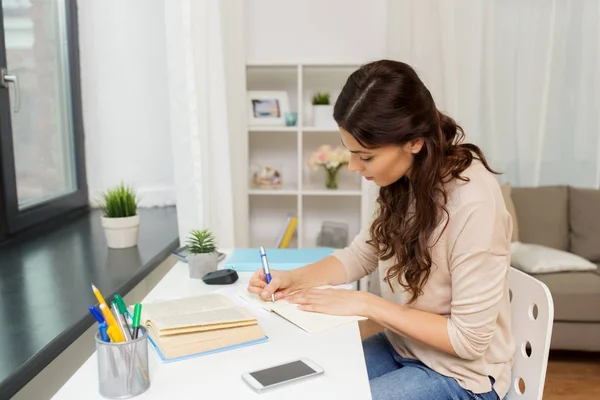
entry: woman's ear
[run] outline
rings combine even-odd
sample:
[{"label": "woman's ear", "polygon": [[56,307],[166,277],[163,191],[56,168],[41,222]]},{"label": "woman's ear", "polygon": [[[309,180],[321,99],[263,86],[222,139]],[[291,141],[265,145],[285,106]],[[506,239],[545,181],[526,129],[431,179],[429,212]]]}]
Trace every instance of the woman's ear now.
[{"label": "woman's ear", "polygon": [[407,148],[408,151],[413,154],[416,154],[420,152],[424,144],[424,139],[422,138],[418,138],[410,141],[406,144]]}]

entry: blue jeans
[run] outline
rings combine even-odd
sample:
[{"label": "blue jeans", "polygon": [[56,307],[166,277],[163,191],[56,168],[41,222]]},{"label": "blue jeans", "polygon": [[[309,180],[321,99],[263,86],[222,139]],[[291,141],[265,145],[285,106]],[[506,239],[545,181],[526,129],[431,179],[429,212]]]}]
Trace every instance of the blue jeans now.
[{"label": "blue jeans", "polygon": [[370,385],[373,400],[393,400],[397,399],[406,400],[499,400],[499,397],[494,390],[481,394],[476,394],[461,387],[455,379],[440,374],[426,366],[420,361],[401,357],[396,353],[384,334],[381,332],[368,338],[363,341],[363,348]]}]

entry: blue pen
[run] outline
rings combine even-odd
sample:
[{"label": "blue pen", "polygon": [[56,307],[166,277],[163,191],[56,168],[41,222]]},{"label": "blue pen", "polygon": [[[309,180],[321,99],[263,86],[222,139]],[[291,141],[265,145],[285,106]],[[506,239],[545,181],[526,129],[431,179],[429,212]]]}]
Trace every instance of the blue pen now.
[{"label": "blue pen", "polygon": [[105,322],[104,316],[103,316],[101,312],[96,306],[92,305],[88,307],[91,314],[92,314],[99,324]]},{"label": "blue pen", "polygon": [[[266,278],[268,285],[271,281],[271,276],[267,258],[265,250],[263,246],[260,247],[260,251],[261,261],[264,274],[265,273]],[[272,302],[275,302],[275,298],[273,293],[271,296],[272,300]]]},{"label": "blue pen", "polygon": [[110,339],[107,333],[107,326],[106,322],[102,322],[99,326],[99,330],[101,339],[105,342],[110,342]]}]

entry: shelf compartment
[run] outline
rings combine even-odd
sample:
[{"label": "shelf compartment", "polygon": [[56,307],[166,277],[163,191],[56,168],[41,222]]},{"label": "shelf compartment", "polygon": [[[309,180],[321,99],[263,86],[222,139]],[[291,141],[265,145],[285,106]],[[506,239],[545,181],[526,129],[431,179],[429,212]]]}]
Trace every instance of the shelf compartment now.
[{"label": "shelf compartment", "polygon": [[[302,119],[303,126],[312,126],[313,122],[312,96],[317,92],[328,92],[330,95],[330,104],[334,105],[342,89],[348,78],[355,70],[359,68],[359,65],[337,66],[315,66],[303,65],[302,84],[302,108],[303,112]],[[326,127],[325,130],[331,130]]]},{"label": "shelf compartment", "polygon": [[282,188],[269,190],[298,190],[298,163],[297,136],[278,132],[255,132],[249,136],[249,169],[248,182],[250,183],[249,188],[253,190],[268,190],[252,187],[252,178],[254,173],[264,167],[270,167],[275,168],[279,171],[281,176]]},{"label": "shelf compartment", "polygon": [[339,223],[344,223],[348,225],[348,245],[359,231],[361,224],[361,197],[346,197],[343,202],[334,197],[328,196],[310,196],[303,199],[303,210],[302,219],[303,247],[317,247],[317,238],[321,229],[323,222],[328,221]]},{"label": "shelf compartment", "polygon": [[[307,161],[310,154],[320,146],[324,144],[328,144],[333,147],[342,146],[340,136],[340,132],[316,132],[304,133],[302,137],[302,178],[303,186],[302,190],[310,192],[321,189],[328,192],[333,192],[336,190],[330,190],[325,188],[326,173],[322,166],[315,170],[308,166]],[[361,192],[362,178],[358,172],[351,172],[347,166],[343,166],[338,172],[338,178],[339,190]]]},{"label": "shelf compartment", "polygon": [[[246,87],[247,91],[286,91],[289,105],[289,111],[296,112],[299,110],[298,97],[298,65],[291,65],[289,66],[247,66],[246,71]],[[290,127],[282,125],[272,127],[285,130]]]},{"label": "shelf compartment", "polygon": [[[250,247],[257,247],[262,246],[269,247],[274,247],[280,234],[285,227],[288,215],[298,215],[297,210],[297,196],[291,195],[287,196],[283,195],[276,197],[272,196],[268,197],[258,196],[251,196],[249,199]],[[296,248],[298,243],[296,233],[290,242],[289,247]]]}]

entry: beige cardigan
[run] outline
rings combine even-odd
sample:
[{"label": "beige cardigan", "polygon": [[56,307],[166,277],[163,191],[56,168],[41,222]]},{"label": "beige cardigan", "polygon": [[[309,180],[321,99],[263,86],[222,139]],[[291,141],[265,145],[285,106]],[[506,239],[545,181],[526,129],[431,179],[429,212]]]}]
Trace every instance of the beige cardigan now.
[{"label": "beige cardigan", "polygon": [[[449,223],[432,250],[433,266],[428,280],[423,289],[423,293],[414,304],[405,305],[409,297],[395,281],[393,293],[383,279],[393,260],[380,261],[372,246],[365,243],[369,238],[369,229],[363,229],[347,248],[334,251],[334,255],[343,263],[347,274],[347,282],[353,282],[371,273],[378,267],[382,297],[393,302],[448,317],[447,330],[452,345],[458,357],[435,349],[386,329],[386,335],[400,356],[418,359],[426,365],[441,374],[455,378],[461,386],[476,393],[488,392],[492,389],[488,375],[495,379],[494,388],[501,399],[509,390],[515,343],[512,335],[508,283],[512,219],[506,208],[499,185],[494,175],[488,171],[476,160],[462,175],[469,178],[470,182],[455,180],[447,184]],[[432,245],[443,227],[443,220],[431,240]]]}]

